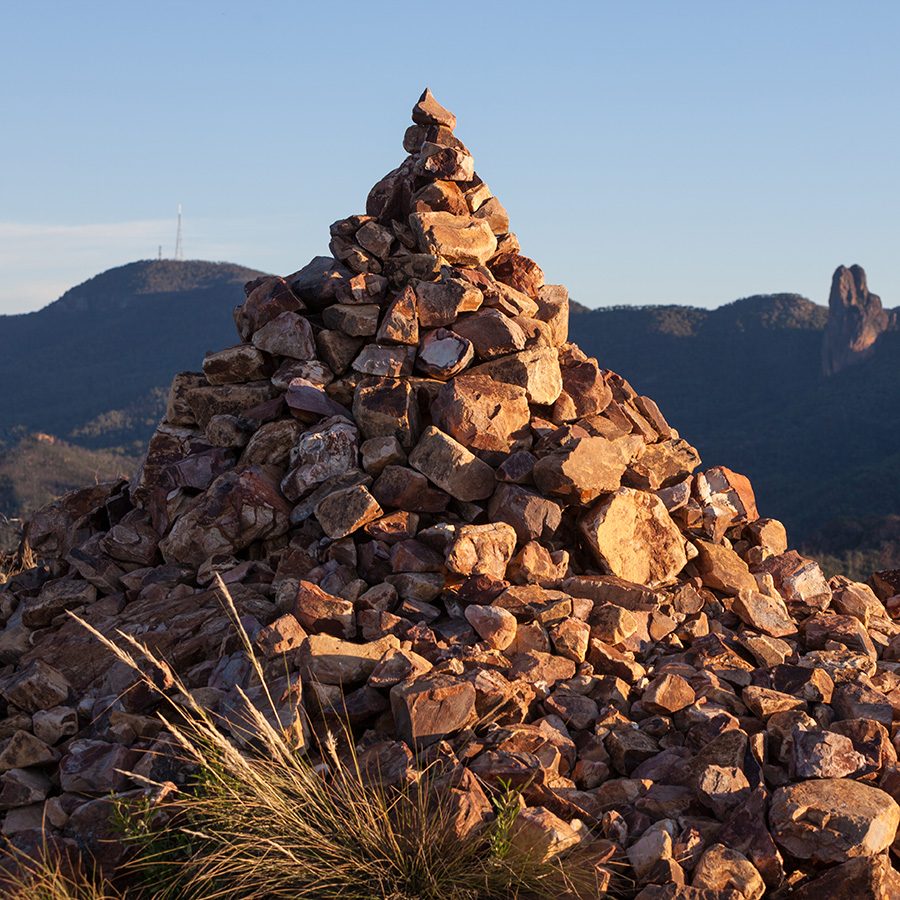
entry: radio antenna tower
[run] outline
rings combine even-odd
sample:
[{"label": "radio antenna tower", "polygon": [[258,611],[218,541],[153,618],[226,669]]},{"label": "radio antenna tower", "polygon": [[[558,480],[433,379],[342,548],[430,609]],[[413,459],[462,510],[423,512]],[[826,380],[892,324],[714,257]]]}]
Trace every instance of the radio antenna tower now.
[{"label": "radio antenna tower", "polygon": [[177,228],[175,246],[174,259],[179,261],[183,259],[182,234],[182,205],[178,204],[177,224]]}]

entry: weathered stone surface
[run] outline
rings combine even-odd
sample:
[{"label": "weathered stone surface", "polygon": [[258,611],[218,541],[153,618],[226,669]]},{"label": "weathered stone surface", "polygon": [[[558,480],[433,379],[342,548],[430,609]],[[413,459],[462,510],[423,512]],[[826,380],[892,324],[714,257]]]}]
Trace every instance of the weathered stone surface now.
[{"label": "weathered stone surface", "polygon": [[472,626],[481,638],[494,648],[501,651],[506,649],[515,641],[517,626],[515,617],[505,609],[499,607],[475,605],[466,606],[465,613],[466,619]]},{"label": "weathered stone surface", "polygon": [[818,564],[814,561],[803,557],[795,551],[788,551],[782,554],[768,558],[753,570],[772,576],[776,589],[788,603],[811,609],[825,609],[831,601],[831,591]]},{"label": "weathered stone surface", "polygon": [[251,344],[242,344],[206,356],[203,363],[203,370],[209,384],[215,385],[250,382],[266,378],[273,372],[273,367],[268,359],[261,351]]},{"label": "weathered stone surface", "polygon": [[526,858],[543,861],[553,859],[580,842],[582,836],[566,822],[544,807],[523,809],[516,817],[510,835],[510,843],[515,852]]},{"label": "weathered stone surface", "polygon": [[299,658],[302,672],[309,681],[329,685],[350,685],[362,683],[371,675],[381,658],[388,652],[398,650],[401,642],[393,635],[386,635],[377,640],[365,643],[346,641],[328,634],[315,634],[309,636],[302,645]]},{"label": "weathered stone surface", "polygon": [[794,857],[822,865],[845,862],[854,857],[875,855],[886,849],[894,840],[900,820],[900,807],[889,795],[875,787],[844,779],[825,779],[808,781],[779,788],[773,796],[769,816],[773,836],[778,844]]},{"label": "weathered stone surface", "polygon": [[490,267],[496,279],[534,298],[544,283],[544,274],[540,267],[532,260],[517,253],[503,253],[491,260]]},{"label": "weathered stone surface", "polygon": [[427,676],[412,683],[395,685],[390,692],[391,708],[399,735],[412,747],[426,747],[462,728],[472,720],[475,709],[475,688],[470,682],[455,680],[446,676]]},{"label": "weathered stone surface", "polygon": [[454,324],[461,313],[476,311],[481,306],[483,298],[479,290],[466,281],[456,278],[448,278],[438,282],[419,281],[415,286],[415,299],[419,322],[423,328],[434,328]]},{"label": "weathered stone surface", "polygon": [[437,426],[469,449],[508,452],[515,446],[526,442],[529,438],[530,409],[524,389],[492,380],[484,376],[464,374],[450,380],[438,393],[432,406],[432,415]]},{"label": "weathered stone surface", "polygon": [[505,576],[507,566],[514,552],[516,544],[516,534],[512,526],[504,523],[481,525],[465,525],[460,528],[446,554],[446,565],[449,570],[464,575],[484,575],[497,580],[502,580]]},{"label": "weathered stone surface", "polygon": [[805,779],[844,778],[852,775],[862,769],[866,762],[865,757],[854,749],[853,743],[847,736],[828,732],[804,731],[798,730],[791,735],[790,745],[792,753],[791,764],[791,771],[794,778]]},{"label": "weathered stone surface", "polygon": [[365,486],[357,485],[331,493],[320,501],[315,508],[315,516],[327,536],[333,539],[343,538],[383,515],[383,510]]},{"label": "weathered stone surface", "polygon": [[381,320],[376,336],[379,342],[393,343],[416,346],[419,340],[419,325],[416,294],[412,287],[406,286],[389,304]]},{"label": "weathered stone surface", "polygon": [[34,713],[40,710],[46,710],[64,703],[69,696],[70,684],[62,673],[39,658],[19,672],[5,677],[0,683],[0,693],[7,702],[28,712]]},{"label": "weathered stone surface", "polygon": [[761,594],[753,589],[739,589],[738,594],[732,604],[732,610],[745,624],[758,631],[774,637],[784,637],[796,634],[797,626],[791,618],[782,599]]},{"label": "weathered stone surface", "polygon": [[315,359],[316,347],[311,326],[306,318],[294,312],[283,312],[253,334],[252,342],[255,347],[270,354],[301,360]]},{"label": "weathered stone surface", "polygon": [[650,586],[671,582],[687,563],[684,539],[660,500],[655,495],[627,488],[620,488],[607,498],[601,498],[584,515],[579,523],[580,531],[599,564],[609,573],[629,581]]},{"label": "weathered stone surface", "polygon": [[229,554],[241,550],[257,540],[278,536],[286,531],[289,525],[290,506],[279,491],[272,472],[260,466],[251,466],[239,471],[227,472],[218,478],[187,512],[178,519],[168,536],[160,542],[160,550],[167,562],[178,562],[198,566],[208,558],[220,553]]},{"label": "weathered stone surface", "polygon": [[323,319],[327,328],[334,329],[352,337],[365,337],[375,335],[378,327],[380,308],[374,304],[337,304],[326,308],[323,314]]},{"label": "weathered stone surface", "polygon": [[512,526],[519,542],[524,543],[531,541],[551,539],[560,525],[562,513],[561,507],[554,501],[545,498],[533,491],[517,485],[501,483],[497,485],[488,508],[490,518],[496,522],[505,522]]},{"label": "weathered stone surface", "polygon": [[750,594],[756,591],[758,586],[746,563],[729,547],[704,541],[698,541],[694,543],[699,552],[695,564],[705,586],[718,590],[730,595],[739,595],[743,590]]},{"label": "weathered stone surface", "polygon": [[535,463],[533,471],[534,481],[542,493],[557,497],[567,502],[587,504],[603,493],[613,492],[620,487],[622,477],[628,462],[636,448],[636,441],[630,437],[611,440],[597,436],[585,436],[576,439],[564,449],[548,454]]},{"label": "weathered stone surface", "polygon": [[410,454],[409,461],[411,466],[422,473],[440,488],[458,500],[473,501],[489,497],[493,492],[495,485],[494,473],[490,466],[478,459],[461,444],[434,426],[430,426],[423,433],[418,443]]},{"label": "weathered stone surface", "polygon": [[758,900],[765,894],[765,885],[759,872],[743,854],[720,844],[713,844],[702,855],[694,871],[692,886],[696,888],[704,888],[720,892],[731,890],[737,891],[747,900]]},{"label": "weathered stone surface", "polygon": [[562,377],[556,350],[551,347],[539,347],[500,357],[481,364],[471,369],[472,374],[482,374],[501,382],[523,387],[530,403],[545,405],[553,404],[562,392]]},{"label": "weathered stone surface", "polygon": [[475,266],[483,265],[494,255],[498,242],[487,221],[478,218],[457,216],[446,212],[414,213],[410,215],[410,223],[421,251],[442,258],[451,265]]},{"label": "weathered stone surface", "polygon": [[426,334],[421,343],[416,361],[416,368],[424,374],[442,380],[448,380],[463,370],[472,359],[473,351],[471,343],[450,330],[439,328]]},{"label": "weathered stone surface", "polygon": [[299,437],[289,454],[290,471],[281,481],[281,490],[289,500],[296,501],[318,484],[347,472],[356,467],[358,448],[358,431],[350,421],[342,417],[332,417],[309,429]]},{"label": "weathered stone surface", "polygon": [[459,319],[454,323],[454,331],[472,342],[477,357],[481,360],[487,360],[524,350],[526,343],[526,336],[520,325],[507,315],[496,309],[484,309]]},{"label": "weathered stone surface", "polygon": [[645,689],[641,699],[643,707],[651,712],[667,715],[678,711],[692,704],[695,700],[695,692],[688,682],[679,675],[662,675],[654,679]]},{"label": "weathered stone surface", "polygon": [[412,448],[419,436],[420,420],[414,390],[407,379],[370,378],[362,380],[356,389],[353,402],[353,417],[360,431],[366,438],[385,437],[396,437],[404,449]]},{"label": "weathered stone surface", "polygon": [[792,892],[791,897],[797,900],[864,900],[891,900],[900,895],[900,874],[892,866],[889,858],[885,855],[854,858],[819,875],[806,882]]},{"label": "weathered stone surface", "polygon": [[414,107],[412,113],[413,122],[419,125],[442,125],[452,130],[456,125],[456,118],[454,114],[442,106],[435,98],[430,89],[426,88]]}]

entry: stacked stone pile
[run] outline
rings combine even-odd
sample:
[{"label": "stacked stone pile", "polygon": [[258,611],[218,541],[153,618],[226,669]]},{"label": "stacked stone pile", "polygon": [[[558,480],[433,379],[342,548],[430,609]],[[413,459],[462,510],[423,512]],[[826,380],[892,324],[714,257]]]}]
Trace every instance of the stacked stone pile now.
[{"label": "stacked stone pile", "polygon": [[44,564],[14,579],[0,595],[0,697],[0,800],[6,836],[26,847],[41,827],[109,858],[109,795],[142,789],[125,771],[161,782],[184,777],[149,692],[66,613],[73,610],[106,635],[121,630],[147,643],[240,736],[241,689],[260,694],[213,582],[222,575],[279,693],[284,723],[297,717],[308,731],[339,709],[354,726],[363,762],[401,784],[438,759],[454,772],[459,831],[465,835],[489,819],[489,789],[508,782],[524,791],[513,839],[547,857],[579,847],[631,878],[640,897],[751,900],[764,896],[899,897],[900,877],[891,864],[900,818],[900,624],[900,573],[880,573],[871,586],[824,576],[816,563],[789,549],[783,526],[759,515],[748,479],[721,466],[700,472],[698,454],[667,422],[655,403],[568,341],[568,298],[520,249],[503,206],[476,173],[471,154],[453,132],[456,118],[425,91],[403,141],[406,159],[371,189],[365,212],[332,224],[330,251],[291,276],[256,279],[234,316],[241,343],[205,357],[203,371],[175,376],[166,414],[132,483],[98,485],[64,497],[36,515],[27,536]]}]

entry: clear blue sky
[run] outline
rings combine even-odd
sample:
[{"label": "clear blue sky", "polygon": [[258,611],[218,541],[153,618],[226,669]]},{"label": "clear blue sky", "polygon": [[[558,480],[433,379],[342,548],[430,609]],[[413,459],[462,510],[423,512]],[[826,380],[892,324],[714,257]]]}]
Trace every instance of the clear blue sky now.
[{"label": "clear blue sky", "polygon": [[39,308],[70,286],[107,267],[173,250],[176,205],[184,203],[187,256],[227,260],[286,274],[326,249],[329,222],[362,209],[369,187],[404,157],[401,142],[411,106],[426,83],[459,118],[457,132],[474,153],[478,170],[507,206],[524,251],[587,305],[670,302],[712,306],[757,292],[796,291],[824,303],[834,266],[859,262],[888,306],[900,306],[900,117],[900,4],[880,2],[580,2],[328,3],[270,2],[32,0],[0,3],[0,123],[0,313]]}]

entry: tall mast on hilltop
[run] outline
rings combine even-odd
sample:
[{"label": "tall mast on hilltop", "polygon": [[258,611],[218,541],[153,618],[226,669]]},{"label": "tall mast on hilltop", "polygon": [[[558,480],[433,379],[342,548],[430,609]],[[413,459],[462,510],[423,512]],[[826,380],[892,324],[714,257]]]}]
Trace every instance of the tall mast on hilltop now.
[{"label": "tall mast on hilltop", "polygon": [[182,205],[178,204],[177,227],[174,257],[175,260],[183,260],[182,233]]}]

